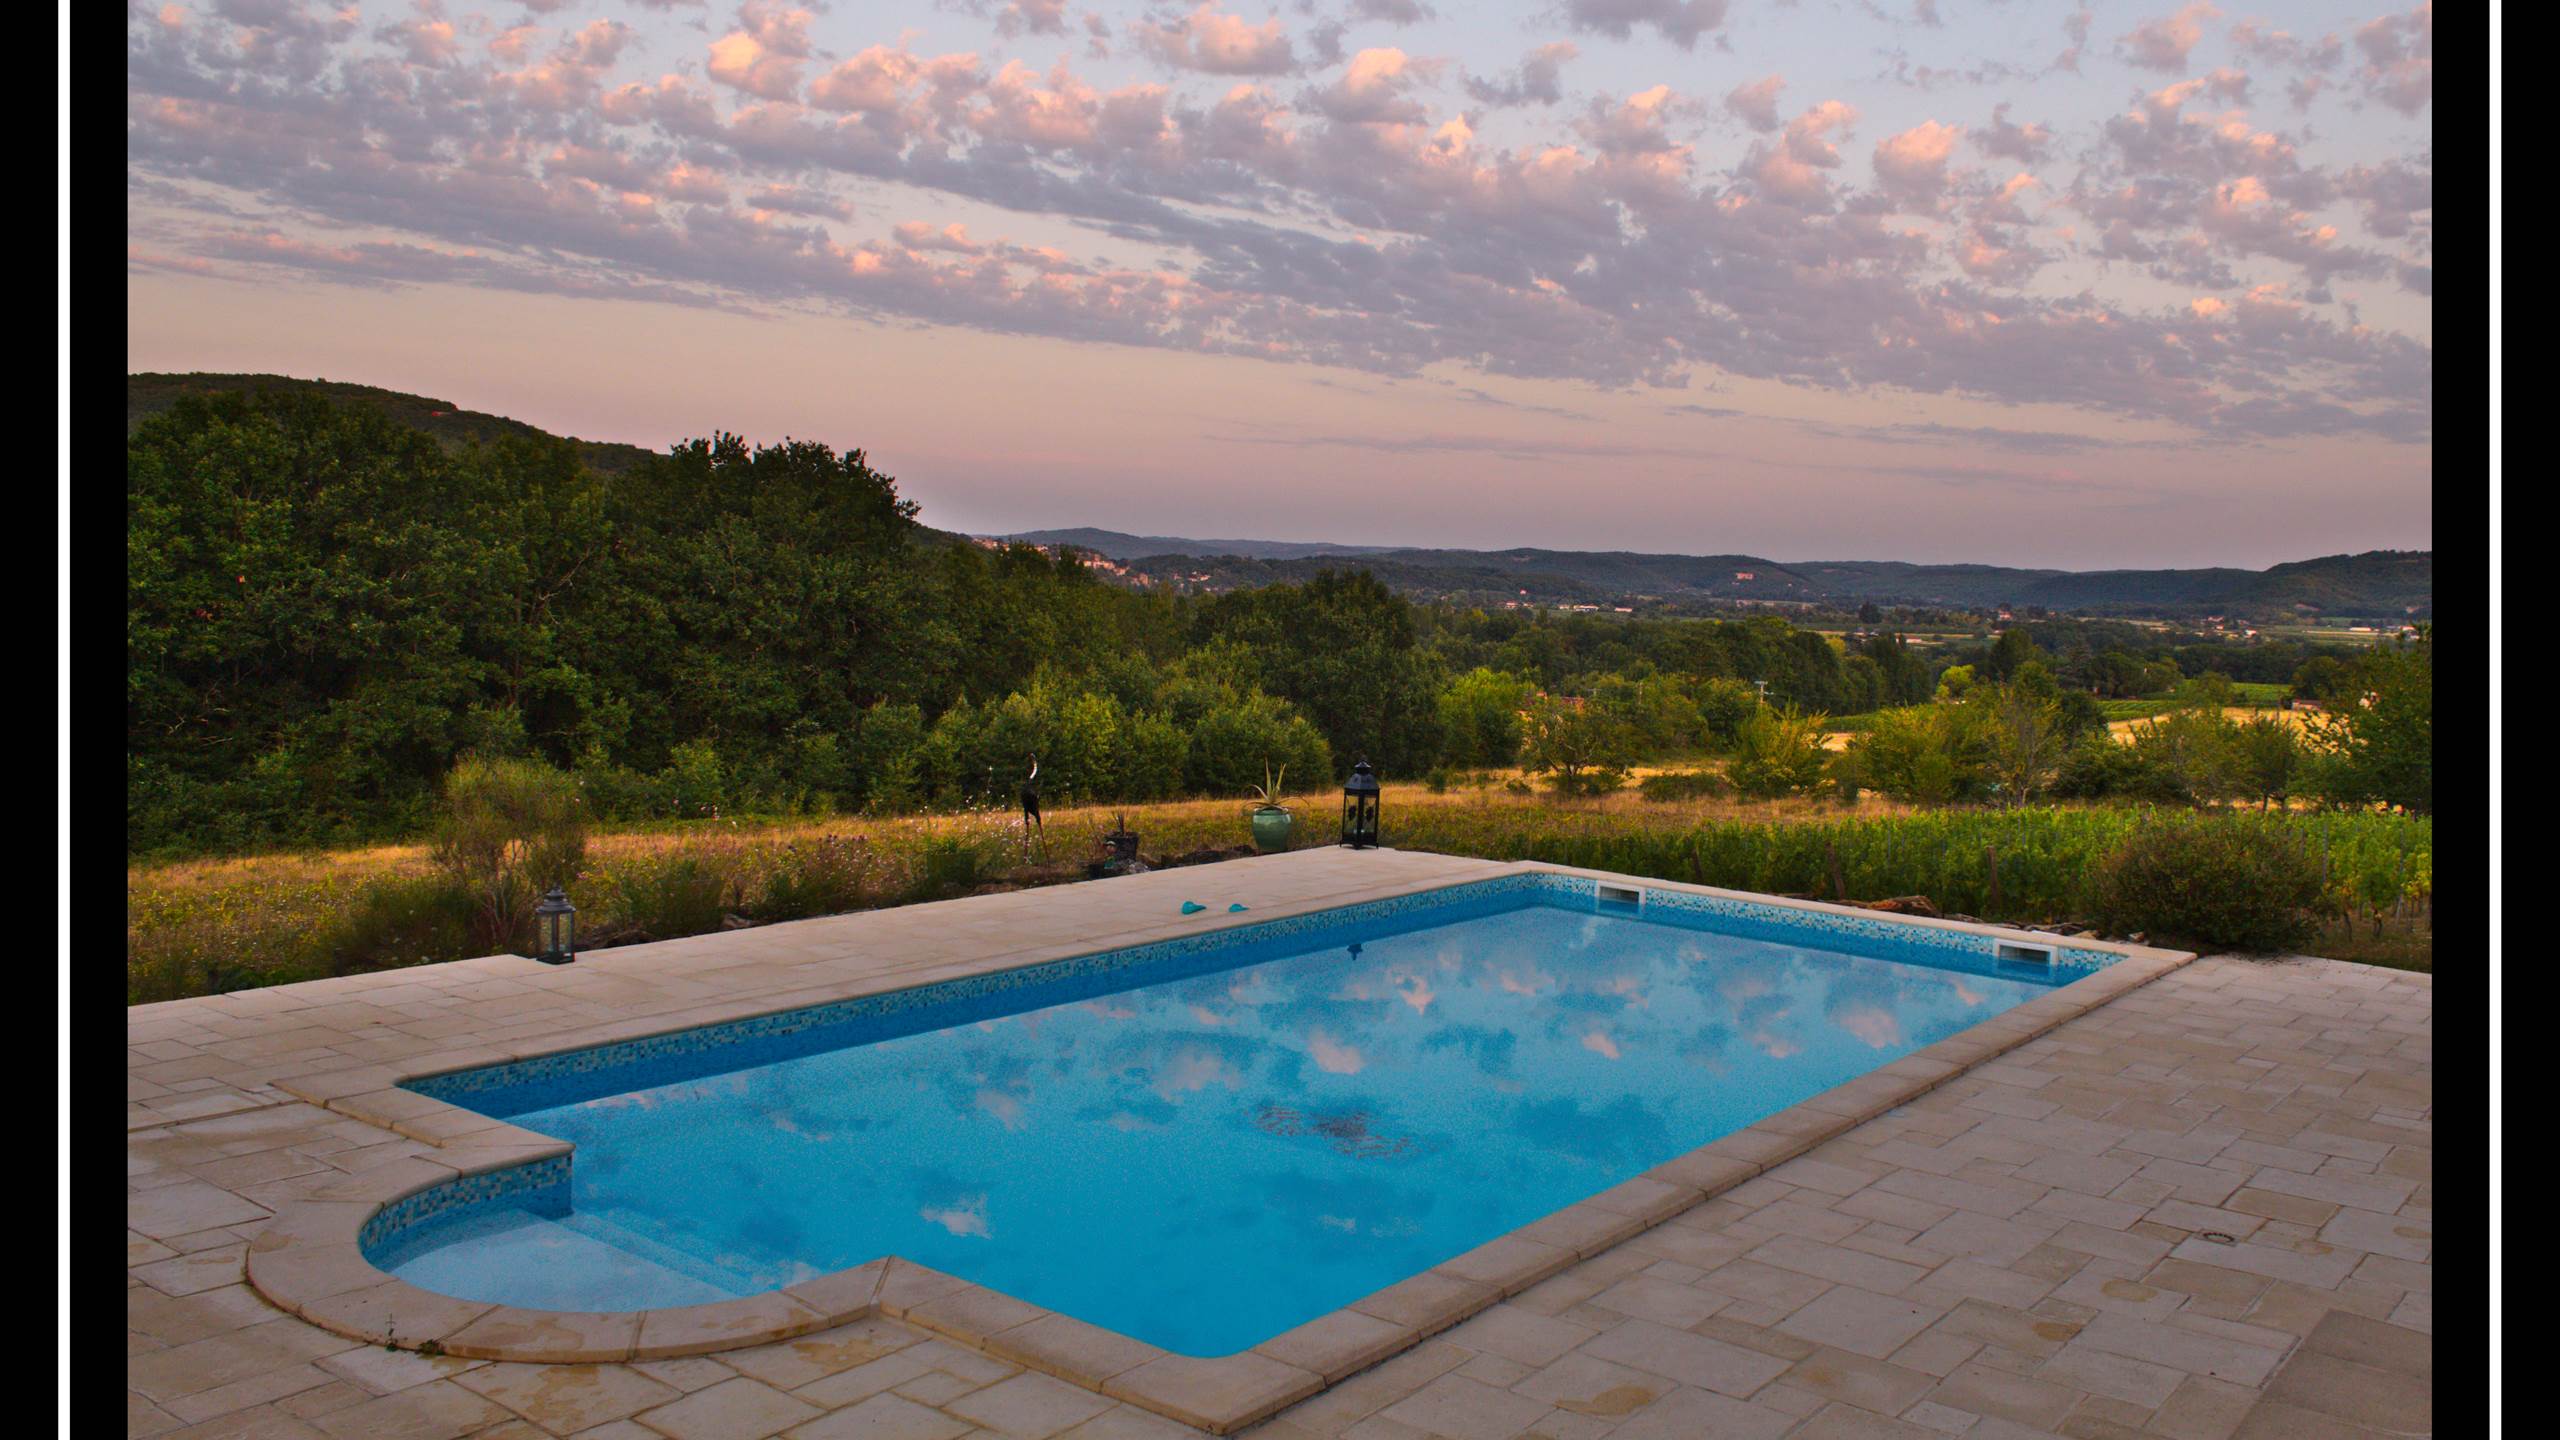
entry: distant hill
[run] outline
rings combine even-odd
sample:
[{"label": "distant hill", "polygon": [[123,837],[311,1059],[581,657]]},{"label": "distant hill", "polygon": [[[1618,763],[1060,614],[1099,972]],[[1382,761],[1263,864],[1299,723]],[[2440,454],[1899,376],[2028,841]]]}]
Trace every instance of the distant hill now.
[{"label": "distant hill", "polygon": [[1493,551],[1147,536],[1090,528],[1022,532],[1004,538],[1033,544],[1074,546],[1103,556],[1156,584],[1171,579],[1184,588],[1219,590],[1300,580],[1322,568],[1350,564],[1409,594],[1478,604],[1521,598],[1540,603],[1630,605],[1646,602],[1853,606],[1863,602],[1980,610],[2005,605],[2063,611],[2171,617],[2223,612],[2267,619],[2309,608],[2325,614],[2388,617],[2431,615],[2432,552],[2379,551],[2287,563],[2262,571],[2232,569],[2071,571],[1972,564],[1933,565],[1874,561],[1777,561],[1745,554],[1689,555],[1527,548]]},{"label": "distant hill", "polygon": [[[128,434],[145,419],[171,408],[182,396],[238,391],[285,390],[319,394],[335,403],[372,405],[394,420],[437,437],[450,446],[493,442],[503,437],[534,438],[549,434],[523,421],[464,409],[448,401],[352,383],[257,374],[190,373],[186,374],[138,373],[128,375],[127,422]],[[602,472],[623,472],[654,453],[628,444],[580,440],[570,437],[587,465]]]},{"label": "distant hill", "polygon": [[1070,546],[1121,561],[1160,555],[1233,556],[1265,560],[1283,560],[1322,556],[1372,555],[1393,547],[1348,545],[1326,542],[1295,542],[1240,539],[1194,539],[1164,536],[1143,536],[1087,527],[1028,531],[993,538],[1034,545]]}]

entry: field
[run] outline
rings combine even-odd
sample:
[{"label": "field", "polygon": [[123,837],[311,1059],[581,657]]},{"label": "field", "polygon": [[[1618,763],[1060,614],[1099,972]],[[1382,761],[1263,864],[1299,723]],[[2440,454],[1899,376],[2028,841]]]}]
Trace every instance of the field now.
[{"label": "field", "polygon": [[[1436,794],[1417,784],[1390,784],[1383,805],[1388,844],[1497,859],[1530,858],[1751,890],[1867,900],[1918,893],[1948,911],[2031,924],[2072,918],[2091,865],[2136,822],[2132,809],[1918,810],[1870,796],[1853,807],[1817,802],[1645,801],[1630,789],[1598,800],[1566,801],[1509,790],[1510,775]],[[591,840],[585,870],[571,887],[583,934],[600,943],[650,939],[969,892],[989,886],[1055,883],[1080,878],[1102,835],[1125,816],[1150,860],[1175,860],[1248,842],[1244,806],[1231,800],[1058,810],[1039,845],[1027,844],[1012,817],[995,813],[763,823],[721,820],[618,831]],[[437,885],[427,848],[411,845],[141,865],[128,868],[127,978],[130,1003],[481,954]],[[2300,825],[2330,871],[2338,912],[2324,929],[2320,952],[2424,969],[2431,964],[2431,827],[2426,820],[2383,815],[2277,816],[2247,822]],[[1297,797],[1297,845],[1332,843],[1339,800],[1330,793]]]},{"label": "field", "polygon": [[[2244,704],[2223,708],[2225,718],[2242,723],[2267,714],[2300,730],[2304,723],[2303,714],[2280,708],[2289,687],[2277,684],[2244,682],[2233,685]],[[2105,700],[2097,703],[2112,737],[2129,742],[2142,721],[2167,715],[2177,707],[2174,699],[2162,698]],[[1852,740],[1875,726],[1875,712],[1830,717],[1824,736],[1825,749],[1844,751]]]},{"label": "field", "polygon": [[[2222,709],[2223,717],[2236,723],[2245,723],[2261,717],[2270,717],[2299,731],[2305,727],[2306,713],[2284,709],[2234,706]],[[2167,714],[2171,707],[2167,702],[2159,702],[2156,710],[2126,717],[2109,717],[2108,726],[2110,734],[2119,740],[2129,742],[2146,719]],[[2138,705],[2147,705],[2153,702],[2127,702]]]}]

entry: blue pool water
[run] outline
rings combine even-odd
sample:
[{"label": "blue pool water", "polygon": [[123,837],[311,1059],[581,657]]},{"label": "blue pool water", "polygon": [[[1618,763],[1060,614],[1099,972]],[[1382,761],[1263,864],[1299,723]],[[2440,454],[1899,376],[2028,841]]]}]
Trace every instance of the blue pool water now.
[{"label": "blue pool water", "polygon": [[709,1048],[647,1050],[569,1070],[538,1063],[422,1082],[417,1087],[576,1144],[567,1183],[377,1226],[367,1249],[379,1266],[429,1290],[538,1308],[629,1310],[731,1299],[893,1253],[1184,1354],[1230,1354],[1395,1282],[2073,978],[1961,950],[1878,941],[1881,922],[1852,932],[1636,908],[1590,897],[1549,886],[1472,886],[1399,909],[1276,926],[1121,968],[1086,966],[996,992],[911,995],[905,1007]]}]

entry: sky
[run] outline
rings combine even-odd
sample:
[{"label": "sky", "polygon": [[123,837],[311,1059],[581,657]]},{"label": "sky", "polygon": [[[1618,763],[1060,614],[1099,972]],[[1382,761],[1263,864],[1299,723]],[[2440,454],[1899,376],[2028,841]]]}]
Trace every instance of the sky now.
[{"label": "sky", "polygon": [[1113,0],[759,1],[127,0],[127,357],[130,370],[269,371],[412,390],[577,436],[658,447],[717,430],[859,448],[941,527],[983,534],[1084,524],[1151,534],[2065,566],[2261,565],[2343,551],[2432,545],[2432,4],[2062,4],[2023,0]]}]

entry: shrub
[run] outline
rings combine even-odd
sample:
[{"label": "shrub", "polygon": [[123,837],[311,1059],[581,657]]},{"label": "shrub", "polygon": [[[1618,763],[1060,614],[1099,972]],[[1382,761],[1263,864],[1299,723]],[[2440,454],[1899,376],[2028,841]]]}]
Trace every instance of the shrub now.
[{"label": "shrub", "polygon": [[880,703],[863,712],[847,765],[858,802],[877,813],[899,813],[916,808],[924,800],[926,781],[922,760],[927,730],[918,706]]},{"label": "shrub", "polygon": [[618,866],[612,877],[612,914],[616,923],[614,938],[630,940],[676,938],[718,930],[725,919],[732,880],[726,867],[709,857],[684,854],[637,859]]},{"label": "shrub", "polygon": [[1237,795],[1263,776],[1265,767],[1284,767],[1310,782],[1334,775],[1336,759],[1323,735],[1311,722],[1285,702],[1259,692],[1251,692],[1205,710],[1191,730],[1182,767],[1184,787],[1195,794]]},{"label": "shrub", "polygon": [[344,975],[459,958],[470,953],[482,935],[478,899],[445,875],[387,878],[367,886],[350,905],[326,923],[315,947],[329,974]]},{"label": "shrub", "polygon": [[1709,769],[1677,772],[1665,772],[1643,777],[1639,787],[1642,798],[1648,801],[1667,802],[1712,798],[1728,794],[1732,787],[1721,775]]},{"label": "shrub", "polygon": [[753,914],[760,920],[784,920],[839,913],[864,907],[871,902],[877,865],[876,854],[865,838],[829,836],[790,844],[767,876],[766,889]]},{"label": "shrub", "polygon": [[662,818],[675,813],[668,787],[661,779],[612,762],[601,747],[591,746],[574,759],[573,773],[589,816],[600,821],[624,821]]},{"label": "shrub", "polygon": [[677,815],[687,818],[716,816],[728,798],[729,778],[715,743],[705,737],[674,746],[664,778]]},{"label": "shrub", "polygon": [[912,901],[926,901],[964,894],[986,881],[1007,860],[1007,843],[999,836],[963,830],[928,835],[917,850],[915,871],[907,898]]},{"label": "shrub", "polygon": [[1869,728],[1851,741],[1842,763],[1843,772],[1862,786],[1901,800],[1932,805],[1980,798],[1987,790],[1988,745],[1981,719],[1983,712],[1970,705],[1939,704],[1889,709],[1876,713]]},{"label": "shrub", "polygon": [[579,873],[585,853],[586,819],[577,784],[570,775],[533,761],[467,755],[447,777],[432,849],[433,861],[453,886],[473,899],[480,954],[516,950],[530,933],[533,905],[544,887],[565,884]]},{"label": "shrub", "polygon": [[1739,728],[1727,774],[1738,793],[1748,798],[1763,799],[1808,793],[1821,783],[1829,762],[1823,743],[1825,717],[1763,707]]},{"label": "shrub", "polygon": [[2101,728],[2084,735],[2064,752],[2051,793],[2061,799],[2092,800],[2133,795],[2140,788],[2146,773],[2143,758],[2128,744],[2119,743]]},{"label": "shrub", "polygon": [[2264,952],[2296,948],[2312,937],[2314,908],[2323,900],[2319,863],[2294,834],[2276,825],[2245,825],[2228,817],[2183,816],[2146,818],[2105,857],[2093,878],[2092,919],[2106,930],[2214,948]]}]

